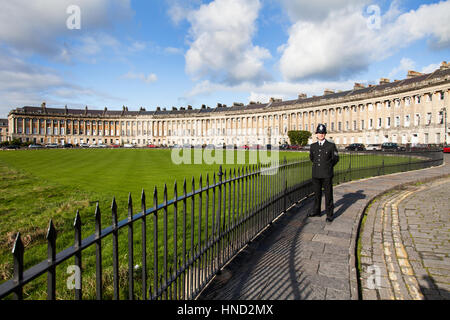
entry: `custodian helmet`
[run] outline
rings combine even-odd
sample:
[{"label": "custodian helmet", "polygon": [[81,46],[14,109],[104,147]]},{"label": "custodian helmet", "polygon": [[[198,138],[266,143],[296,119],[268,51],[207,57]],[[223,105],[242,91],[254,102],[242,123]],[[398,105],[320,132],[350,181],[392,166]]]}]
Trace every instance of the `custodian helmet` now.
[{"label": "custodian helmet", "polygon": [[317,127],[316,131],[316,135],[318,133],[326,134],[327,133],[326,128],[327,127],[323,124],[319,124]]}]

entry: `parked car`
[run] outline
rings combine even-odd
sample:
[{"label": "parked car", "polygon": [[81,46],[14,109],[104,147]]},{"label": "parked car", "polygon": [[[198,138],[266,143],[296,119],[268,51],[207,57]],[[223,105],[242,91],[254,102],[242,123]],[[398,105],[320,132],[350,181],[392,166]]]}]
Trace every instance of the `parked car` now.
[{"label": "parked car", "polygon": [[366,148],[366,150],[376,151],[380,151],[382,148],[381,149],[381,144],[368,144]]},{"label": "parked car", "polygon": [[250,149],[250,146],[249,145],[245,145],[244,144],[243,149],[248,150]]},{"label": "parked car", "polygon": [[4,148],[10,150],[20,149],[20,146],[13,144],[15,145],[9,145]]},{"label": "parked car", "polygon": [[404,147],[400,147],[397,143],[387,142],[386,142],[381,145],[382,152],[383,151],[404,151],[405,149]]},{"label": "parked car", "polygon": [[271,150],[272,149],[272,145],[271,144],[267,144],[266,147],[267,150]]},{"label": "parked car", "polygon": [[68,144],[64,144],[63,147],[66,148],[71,148],[75,147],[71,144],[67,143]]},{"label": "parked car", "polygon": [[109,146],[112,148],[120,148],[120,145],[116,144],[113,144]]},{"label": "parked car", "polygon": [[97,147],[100,148],[106,148],[109,147],[105,144],[98,144]]},{"label": "parked car", "polygon": [[136,147],[132,144],[124,144],[124,148],[131,148]]},{"label": "parked car", "polygon": [[310,144],[308,144],[304,146],[303,149],[306,150],[310,150]]},{"label": "parked car", "polygon": [[289,146],[288,144],[283,144],[281,145],[280,145],[279,149],[282,150],[287,150]]},{"label": "parked car", "polygon": [[429,145],[425,144],[415,144],[410,147],[410,151],[426,151],[430,150],[430,149]]},{"label": "parked car", "polygon": [[85,148],[89,148],[90,145],[86,143],[82,143],[81,142],[80,147]]},{"label": "parked car", "polygon": [[358,143],[353,143],[351,144],[346,147],[345,146],[345,150],[352,151],[363,151],[367,149],[365,148],[364,144]]},{"label": "parked car", "polygon": [[301,150],[302,148],[302,146],[298,145],[289,145],[288,148],[290,150]]},{"label": "parked car", "polygon": [[147,147],[150,148],[156,148],[158,147],[154,144],[148,144]]},{"label": "parked car", "polygon": [[27,147],[30,149],[39,149],[43,148],[42,145],[36,144],[32,144]]},{"label": "parked car", "polygon": [[52,143],[50,144],[46,144],[45,147],[48,148],[58,148],[58,144]]},{"label": "parked car", "polygon": [[443,147],[443,152],[446,153],[450,153],[450,145],[447,145]]}]

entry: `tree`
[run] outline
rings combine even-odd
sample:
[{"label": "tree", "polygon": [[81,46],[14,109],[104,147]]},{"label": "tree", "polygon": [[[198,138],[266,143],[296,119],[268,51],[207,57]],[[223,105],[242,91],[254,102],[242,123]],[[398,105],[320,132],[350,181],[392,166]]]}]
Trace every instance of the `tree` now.
[{"label": "tree", "polygon": [[307,144],[309,139],[312,135],[311,132],[307,131],[301,131],[297,130],[295,131],[290,131],[288,132],[288,136],[290,140],[290,144],[293,145],[299,145],[303,146]]}]

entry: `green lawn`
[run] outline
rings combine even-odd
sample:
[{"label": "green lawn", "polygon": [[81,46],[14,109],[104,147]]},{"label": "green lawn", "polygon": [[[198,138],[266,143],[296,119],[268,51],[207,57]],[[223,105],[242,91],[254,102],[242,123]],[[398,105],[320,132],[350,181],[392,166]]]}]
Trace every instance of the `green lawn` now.
[{"label": "green lawn", "polygon": [[[140,197],[142,189],[146,190],[147,208],[153,206],[153,191],[156,185],[158,192],[158,200],[162,201],[164,184],[167,183],[169,199],[173,197],[174,181],[178,182],[178,196],[182,193],[182,180],[187,179],[187,190],[191,192],[192,176],[198,188],[198,179],[202,174],[204,186],[208,174],[212,184],[212,175],[218,171],[220,165],[194,164],[175,165],[171,159],[171,150],[129,149],[86,149],[58,150],[36,150],[0,151],[0,282],[11,278],[12,270],[12,258],[10,254],[15,235],[19,230],[25,243],[25,269],[45,259],[47,254],[45,237],[50,218],[58,231],[57,247],[59,251],[73,244],[73,221],[77,210],[79,210],[83,225],[83,238],[93,233],[95,204],[98,200],[102,213],[102,227],[111,225],[111,214],[110,205],[114,195],[118,205],[119,220],[126,218],[128,193],[132,194],[135,214],[140,209]],[[83,282],[85,298],[94,298],[95,290],[95,257],[91,249],[83,253]],[[119,253],[121,264],[121,295],[126,295],[127,255],[127,231],[120,232]],[[104,241],[104,265],[105,297],[111,297],[112,292],[110,286],[112,280],[111,259],[111,241]],[[46,279],[45,275],[25,287],[25,296],[37,299],[45,298],[45,283]],[[65,288],[65,265],[62,265],[58,274],[59,280],[57,289],[59,298],[71,298],[73,294]],[[384,159],[380,156],[361,156],[357,162],[353,159],[352,166],[369,166],[380,165]],[[280,152],[279,158],[290,160],[308,160],[308,153],[300,152]],[[351,164],[347,155],[341,155],[341,160],[336,170],[345,170]],[[396,157],[384,157],[385,164],[407,162],[408,158]],[[237,154],[244,155],[247,163],[255,151],[237,151]],[[242,167],[242,165],[225,164],[224,168],[228,170]],[[135,239],[140,239],[140,225],[136,226]],[[138,248],[135,253],[136,261],[140,260],[140,252]],[[136,240],[135,245],[139,248],[140,240]],[[169,217],[169,230],[173,223]],[[153,272],[150,266],[149,275]]]}]

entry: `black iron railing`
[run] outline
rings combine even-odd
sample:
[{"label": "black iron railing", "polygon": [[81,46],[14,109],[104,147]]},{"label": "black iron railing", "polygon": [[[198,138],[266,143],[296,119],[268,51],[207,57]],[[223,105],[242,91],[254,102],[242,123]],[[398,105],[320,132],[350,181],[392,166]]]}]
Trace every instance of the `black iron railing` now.
[{"label": "black iron railing", "polygon": [[[74,223],[74,244],[61,252],[56,251],[56,230],[51,220],[47,231],[48,259],[24,271],[24,246],[19,232],[16,236],[12,253],[14,263],[13,278],[0,285],[0,298],[24,299],[23,287],[40,276],[47,274],[47,299],[56,299],[57,266],[73,258],[73,267],[77,270],[73,295],[75,299],[83,299],[83,252],[95,247],[95,299],[113,298],[140,299],[194,299],[215,275],[243,248],[263,230],[290,207],[312,193],[310,160],[288,162],[284,160],[280,163],[224,170],[220,167],[218,175],[200,177],[197,190],[193,177],[189,193],[185,179],[180,196],[176,182],[172,199],[168,198],[167,186],[163,187],[163,203],[158,202],[157,188],[153,193],[153,206],[148,209],[144,190],[140,200],[140,211],[135,215],[131,195],[128,199],[128,217],[118,222],[118,208],[114,197],[111,207],[112,225],[102,229],[102,216],[98,202],[95,211],[95,233],[82,240],[82,221],[77,211]],[[424,168],[443,164],[442,151],[409,153],[361,152],[340,152],[341,160],[335,168],[334,184],[366,177]],[[104,255],[102,246],[112,242],[112,296],[104,297]],[[122,290],[119,251],[119,232],[127,230],[127,281],[126,296]],[[140,250],[140,258],[135,256]]]}]

